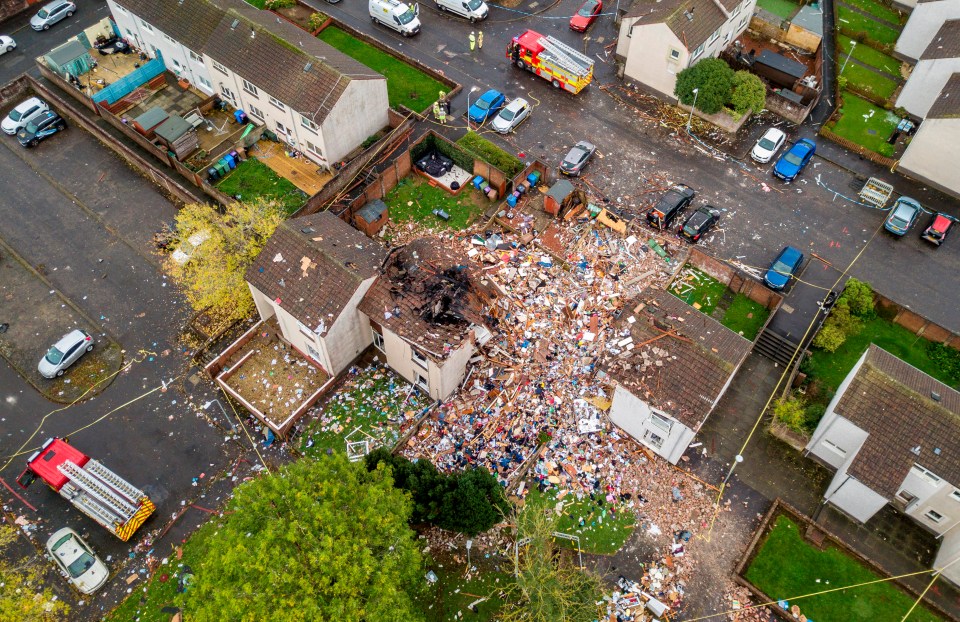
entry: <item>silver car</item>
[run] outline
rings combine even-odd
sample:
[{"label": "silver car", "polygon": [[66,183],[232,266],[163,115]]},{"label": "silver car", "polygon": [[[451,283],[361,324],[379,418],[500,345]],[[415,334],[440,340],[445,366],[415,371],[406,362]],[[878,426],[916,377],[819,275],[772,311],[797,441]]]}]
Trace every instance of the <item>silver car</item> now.
[{"label": "silver car", "polygon": [[531,108],[528,102],[522,98],[515,98],[508,105],[504,107],[494,119],[492,123],[492,128],[503,135],[514,131],[530,114]]},{"label": "silver car", "polygon": [[49,554],[60,569],[81,593],[89,595],[101,588],[107,581],[109,577],[109,571],[107,567],[92,551],[78,534],[70,528],[66,527],[57,531],[48,539],[46,547]]},{"label": "silver car", "polygon": [[62,376],[65,370],[87,352],[93,350],[95,343],[91,336],[86,331],[79,329],[75,329],[67,334],[49,349],[38,365],[38,371],[44,377],[50,379]]},{"label": "silver car", "polygon": [[31,121],[47,110],[49,110],[49,106],[42,100],[36,97],[32,97],[16,106],[0,124],[0,128],[5,133],[9,135],[14,135]]},{"label": "silver car", "polygon": [[44,6],[30,21],[31,28],[37,31],[49,30],[50,26],[60,21],[65,18],[70,17],[76,12],[76,5],[72,2],[65,0],[57,0]]}]

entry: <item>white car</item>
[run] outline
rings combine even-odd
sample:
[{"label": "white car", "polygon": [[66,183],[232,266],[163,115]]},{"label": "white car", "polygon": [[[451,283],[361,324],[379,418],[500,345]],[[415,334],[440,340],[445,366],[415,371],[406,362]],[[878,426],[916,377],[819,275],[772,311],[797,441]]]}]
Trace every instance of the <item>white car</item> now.
[{"label": "white car", "polygon": [[0,128],[5,133],[9,135],[14,135],[31,121],[47,110],[49,110],[49,106],[42,100],[36,97],[32,97],[16,106],[0,124]]},{"label": "white car", "polygon": [[509,104],[502,109],[492,121],[492,128],[499,133],[504,134],[514,131],[530,114],[531,108],[528,102],[522,98],[516,98],[509,102]]},{"label": "white car", "polygon": [[54,533],[48,540],[46,546],[48,552],[61,571],[67,576],[70,581],[81,593],[89,595],[95,592],[105,584],[109,577],[109,571],[107,567],[92,551],[75,531],[70,528],[66,527]]},{"label": "white car", "polygon": [[16,43],[12,37],[5,35],[0,35],[0,55],[10,52],[16,48]]},{"label": "white car", "polygon": [[49,349],[38,365],[38,371],[44,377],[50,379],[64,375],[64,371],[84,354],[93,350],[95,343],[92,337],[85,330],[75,329],[68,333]]},{"label": "white car", "polygon": [[786,136],[782,131],[776,128],[769,128],[759,140],[754,147],[751,153],[751,158],[759,163],[768,163],[785,142]]}]

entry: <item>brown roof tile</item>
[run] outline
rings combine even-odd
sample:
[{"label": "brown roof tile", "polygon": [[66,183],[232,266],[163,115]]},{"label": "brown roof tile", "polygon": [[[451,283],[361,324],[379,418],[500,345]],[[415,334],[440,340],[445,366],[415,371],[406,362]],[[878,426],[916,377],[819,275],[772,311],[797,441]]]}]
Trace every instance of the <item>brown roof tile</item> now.
[{"label": "brown roof tile", "polygon": [[636,0],[625,17],[630,18],[637,17],[636,25],[663,23],[667,25],[686,47],[688,51],[693,51],[726,22],[726,16],[713,0]]},{"label": "brown roof tile", "polygon": [[960,73],[954,73],[948,80],[927,114],[927,118],[956,118],[960,117]]},{"label": "brown roof tile", "polygon": [[956,58],[960,57],[960,19],[954,19],[945,21],[920,57],[921,60]]},{"label": "brown roof tile", "polygon": [[473,325],[483,325],[484,298],[489,293],[473,263],[465,256],[450,248],[450,243],[438,238],[429,237],[417,239],[394,251],[386,262],[383,272],[361,301],[359,309],[376,322],[421,348],[437,360],[442,360],[466,338]]},{"label": "brown roof tile", "polygon": [[[752,343],[664,290],[649,288],[625,306],[623,313],[614,326],[617,336],[613,342],[608,341],[608,351],[600,361],[599,367],[632,393],[652,406],[669,414],[694,431],[703,423],[727,382],[749,353]],[[611,347],[620,350],[619,355],[610,351]],[[645,305],[641,311],[633,312],[641,304]],[[626,338],[633,341],[619,346]]]},{"label": "brown roof tile", "polygon": [[283,222],[271,237],[260,254],[247,271],[246,280],[264,294],[275,301],[279,299],[279,305],[305,325],[323,334],[339,316],[362,282],[378,273],[386,254],[380,245],[328,211]]},{"label": "brown roof tile", "polygon": [[[873,344],[867,350],[866,359],[837,403],[835,411],[868,433],[868,437],[847,470],[851,475],[880,494],[892,497],[896,493],[913,464],[917,463],[955,485],[960,484],[960,393]],[[932,398],[933,392],[940,396],[939,402]],[[919,454],[912,452],[919,446]]]},{"label": "brown roof tile", "polygon": [[352,79],[384,79],[381,75],[293,25],[267,12],[259,10],[241,0],[157,0],[116,0],[119,4],[147,22],[198,53],[205,53],[267,93],[318,123],[323,121]]}]

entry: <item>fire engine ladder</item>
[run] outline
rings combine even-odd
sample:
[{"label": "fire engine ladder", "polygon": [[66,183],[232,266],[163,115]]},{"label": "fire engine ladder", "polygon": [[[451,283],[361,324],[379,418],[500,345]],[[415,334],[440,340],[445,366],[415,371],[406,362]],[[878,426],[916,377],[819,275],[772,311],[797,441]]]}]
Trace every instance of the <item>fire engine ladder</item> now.
[{"label": "fire engine ladder", "polygon": [[548,54],[545,58],[542,51],[540,55],[543,59],[554,63],[560,67],[579,76],[586,76],[591,69],[594,63],[590,58],[568,45],[551,36],[540,37],[538,42]]},{"label": "fire engine ladder", "polygon": [[[114,513],[111,522],[115,520],[125,523],[137,511],[137,506],[124,499],[102,482],[94,471],[88,471],[67,460],[57,468],[70,478],[73,485],[87,493],[90,499],[101,505],[106,510]],[[104,471],[108,471],[92,459],[88,464],[93,463],[99,466]],[[112,478],[123,481],[111,473]],[[132,486],[124,482],[130,488],[134,490]],[[96,514],[102,515],[101,511]],[[83,504],[88,508],[88,504]]]}]

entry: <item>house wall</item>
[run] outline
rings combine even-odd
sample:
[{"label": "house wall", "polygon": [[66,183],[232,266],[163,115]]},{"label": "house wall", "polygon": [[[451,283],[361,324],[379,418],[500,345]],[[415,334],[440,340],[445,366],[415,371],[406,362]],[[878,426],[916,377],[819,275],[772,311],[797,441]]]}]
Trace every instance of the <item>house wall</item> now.
[{"label": "house wall", "polygon": [[924,119],[948,80],[953,73],[960,72],[960,58],[948,58],[946,59],[922,60],[917,63],[897,99],[896,106],[905,108],[909,113]]},{"label": "house wall", "polygon": [[956,162],[960,162],[960,119],[954,118],[925,119],[912,139],[898,166],[899,172],[934,186],[955,197],[960,198],[960,177],[956,173]]},{"label": "house wall", "polygon": [[896,54],[913,62],[918,60],[946,20],[960,18],[960,0],[941,0],[934,2],[925,2],[917,4],[913,10],[896,43],[895,48]]},{"label": "house wall", "polygon": [[[647,403],[633,395],[630,391],[618,385],[615,389],[612,403],[608,414],[612,421],[636,440],[673,464],[676,464],[694,437],[694,431],[661,411],[654,411]],[[670,419],[672,423],[669,433],[651,422],[651,416],[653,412]],[[662,444],[658,447],[652,438],[653,433],[663,439]]]},{"label": "house wall", "polygon": [[[938,482],[934,482],[923,475],[921,471],[913,468],[907,475],[899,490],[908,492],[916,497],[903,510],[905,514],[911,517],[926,528],[940,536],[960,524],[960,501],[952,497],[952,493],[957,490],[956,486],[942,479]],[[932,509],[944,518],[937,522],[926,516]]]},{"label": "house wall", "polygon": [[[443,400],[454,391],[462,380],[467,360],[471,357],[474,351],[472,343],[467,340],[440,365],[429,354],[419,351],[427,355],[426,368],[413,359],[412,345],[384,325],[383,329],[384,349],[387,365],[408,381],[418,386],[436,400]],[[418,383],[417,374],[427,379],[428,387]],[[372,328],[368,332],[372,338]]]},{"label": "house wall", "polygon": [[[836,469],[840,469],[844,462],[850,462],[869,434],[837,414],[835,408],[866,359],[866,350],[841,383],[833,397],[805,449],[830,466]],[[824,445],[822,440],[827,440],[846,450],[846,454],[842,455]]]},{"label": "house wall", "polygon": [[368,318],[357,310],[357,306],[376,278],[372,277],[361,283],[337,319],[329,329],[326,338],[319,340],[324,342],[331,367],[327,369],[333,374],[338,374],[344,369],[365,349],[373,342]]},{"label": "house wall", "polygon": [[960,526],[945,535],[944,536],[933,565],[933,569],[944,569],[941,576],[949,580],[956,585],[960,587],[960,561],[957,561],[960,556]]},{"label": "house wall", "polygon": [[[321,126],[321,133],[326,139],[326,157],[329,162],[336,162],[342,160],[354,149],[369,137],[388,125],[388,112],[389,105],[385,78],[384,79],[352,80]],[[301,133],[310,131],[300,126]]]}]

